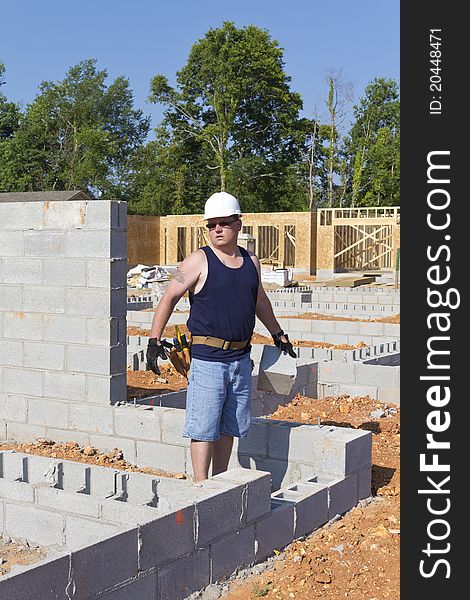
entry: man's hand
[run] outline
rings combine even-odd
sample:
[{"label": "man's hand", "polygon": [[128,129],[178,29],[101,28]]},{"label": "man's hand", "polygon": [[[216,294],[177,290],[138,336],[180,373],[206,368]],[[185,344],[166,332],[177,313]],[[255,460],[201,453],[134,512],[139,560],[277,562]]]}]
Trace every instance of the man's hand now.
[{"label": "man's hand", "polygon": [[165,360],[169,358],[165,349],[166,348],[171,348],[171,344],[170,344],[164,340],[160,341],[155,338],[150,338],[148,343],[146,355],[147,365],[154,373],[158,375],[160,374],[160,370],[157,363],[158,358]]},{"label": "man's hand", "polygon": [[289,340],[288,335],[281,330],[277,333],[272,335],[274,343],[284,354],[289,354],[293,358],[298,358],[293,348],[292,344]]}]

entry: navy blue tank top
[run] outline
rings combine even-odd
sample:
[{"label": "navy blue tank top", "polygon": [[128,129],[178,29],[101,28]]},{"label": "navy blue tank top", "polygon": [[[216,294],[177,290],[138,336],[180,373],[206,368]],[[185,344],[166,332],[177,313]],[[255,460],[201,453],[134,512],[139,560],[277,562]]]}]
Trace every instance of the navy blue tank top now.
[{"label": "navy blue tank top", "polygon": [[[254,330],[259,278],[257,270],[249,254],[244,248],[238,247],[243,257],[243,265],[238,268],[232,268],[225,266],[208,245],[201,248],[206,253],[208,270],[206,280],[200,291],[195,294],[189,292],[189,299],[191,307],[187,326],[192,335],[210,336],[232,341],[242,341],[250,338]],[[236,350],[224,350],[201,344],[192,344],[191,349],[191,356],[202,360],[228,362],[235,360],[250,352],[251,346]]]}]

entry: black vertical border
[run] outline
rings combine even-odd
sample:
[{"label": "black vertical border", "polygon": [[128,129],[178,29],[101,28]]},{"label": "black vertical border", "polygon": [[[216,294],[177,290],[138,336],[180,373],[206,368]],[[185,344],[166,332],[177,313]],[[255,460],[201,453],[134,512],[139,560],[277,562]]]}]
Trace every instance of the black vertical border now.
[{"label": "black vertical border", "polygon": [[[469,455],[465,441],[470,439],[470,430],[464,429],[469,414],[470,352],[470,325],[465,317],[467,304],[463,286],[470,276],[470,224],[469,220],[470,188],[465,176],[470,173],[470,149],[464,150],[462,145],[469,146],[470,79],[468,65],[470,32],[463,13],[463,4],[431,0],[425,2],[402,2],[400,26],[401,150],[401,349],[401,599],[445,600],[468,595],[465,575],[468,547],[469,515],[465,490]],[[429,405],[426,393],[429,386],[438,384],[420,380],[420,375],[427,375],[428,339],[437,332],[428,328],[427,316],[436,310],[450,313],[451,325],[449,332],[450,342],[440,345],[451,353],[440,362],[450,364],[450,382],[451,398],[447,406],[440,409],[450,413],[451,422],[447,431],[435,435],[436,439],[450,442],[450,449],[438,451],[439,462],[450,464],[450,472],[423,473],[420,469],[420,454],[428,452],[428,463],[434,450],[426,450],[429,412],[436,409]],[[450,157],[439,160],[450,163],[450,184],[441,186],[450,193],[451,202],[447,211],[452,221],[446,231],[434,231],[427,225],[429,184],[427,180],[428,152],[450,150]],[[446,265],[451,269],[451,281],[440,287],[442,292],[452,287],[459,291],[461,303],[457,309],[430,308],[428,304],[428,268],[432,265],[427,256],[428,245],[435,249],[446,243],[452,253],[446,262],[444,251],[438,261],[444,270]],[[430,29],[441,29],[441,92],[431,90]],[[451,528],[448,537],[440,541],[433,540],[428,536],[430,522],[440,518],[445,519]],[[449,494],[419,494],[418,489],[432,489],[426,477],[432,476],[437,484],[448,475],[451,481],[441,487],[450,490]],[[429,106],[432,96],[441,96],[442,114],[430,114]],[[427,505],[428,497],[435,509],[445,508],[450,499],[450,509],[443,515],[431,515]],[[447,526],[435,524],[430,527],[433,535],[444,535]],[[420,560],[425,572],[433,575],[426,578],[420,572]],[[423,553],[429,543],[433,553]],[[447,560],[449,565],[436,562],[440,559]]]}]

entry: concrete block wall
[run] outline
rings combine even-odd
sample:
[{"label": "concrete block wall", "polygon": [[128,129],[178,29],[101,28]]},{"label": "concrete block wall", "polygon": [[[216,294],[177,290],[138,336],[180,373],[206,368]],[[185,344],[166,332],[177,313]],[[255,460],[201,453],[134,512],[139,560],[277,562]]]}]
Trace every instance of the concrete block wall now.
[{"label": "concrete block wall", "polygon": [[[0,597],[32,600],[41,597],[60,597],[156,600],[182,600],[192,593],[233,574],[237,569],[262,561],[297,538],[315,530],[334,516],[348,511],[364,496],[353,476],[338,477],[321,474],[312,475],[272,495],[269,473],[235,468],[197,484],[161,478],[156,482],[162,489],[158,506],[148,506],[148,484],[153,478],[139,473],[120,474],[128,477],[127,497],[109,496],[109,478],[105,474],[106,468],[81,465],[66,466],[68,462],[3,451],[0,455],[0,505],[4,516],[0,523],[1,533],[50,546],[47,558],[35,564],[18,566],[0,581]],[[101,483],[92,495],[80,485],[89,480]],[[352,469],[359,465],[356,447],[346,461]],[[46,503],[52,498],[55,506]]]},{"label": "concrete block wall", "polygon": [[[2,250],[0,261],[0,411],[10,411],[13,405],[27,417],[23,421],[32,427],[39,426],[47,419],[50,426],[64,427],[69,401],[105,405],[125,399],[126,347],[126,323],[127,221],[126,203],[115,201],[58,201],[50,202],[0,203],[0,243]],[[58,409],[49,414],[50,399]]]}]

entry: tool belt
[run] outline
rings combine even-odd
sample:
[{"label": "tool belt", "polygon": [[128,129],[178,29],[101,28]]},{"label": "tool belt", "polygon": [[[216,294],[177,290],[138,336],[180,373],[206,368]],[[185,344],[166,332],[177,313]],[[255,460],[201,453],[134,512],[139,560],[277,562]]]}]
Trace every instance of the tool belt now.
[{"label": "tool belt", "polygon": [[247,347],[251,340],[251,336],[248,340],[242,341],[230,341],[219,338],[208,336],[190,336],[190,344],[202,344],[221,349],[226,350],[237,350]]}]

